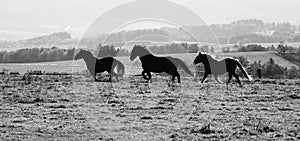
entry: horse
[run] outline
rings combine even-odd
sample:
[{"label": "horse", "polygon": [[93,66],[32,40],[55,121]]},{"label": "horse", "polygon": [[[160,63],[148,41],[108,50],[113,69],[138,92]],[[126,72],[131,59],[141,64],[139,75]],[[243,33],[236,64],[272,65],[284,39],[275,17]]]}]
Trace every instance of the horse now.
[{"label": "horse", "polygon": [[229,78],[226,84],[227,86],[234,75],[239,85],[241,86],[241,83],[239,78],[235,71],[238,66],[240,70],[241,70],[244,76],[250,81],[252,80],[252,77],[251,76],[247,74],[246,70],[244,68],[238,60],[230,57],[224,58],[226,59],[219,60],[208,54],[200,52],[196,57],[194,60],[193,64],[195,65],[201,63],[205,64],[204,65],[205,71],[202,81],[200,82],[203,83],[208,75],[212,73],[215,77],[216,81],[220,82],[218,83],[223,83],[217,79],[219,78],[217,76],[225,73],[228,72],[229,76]]},{"label": "horse", "polygon": [[[176,81],[175,80],[175,77],[177,77],[178,83],[182,82],[180,80],[180,76],[177,70],[178,67],[182,67],[189,75],[193,76],[192,72],[189,69],[183,61],[178,58],[175,58],[170,56],[164,57],[159,57],[155,56],[143,46],[137,45],[135,45],[132,50],[130,56],[130,60],[132,61],[137,57],[139,57],[141,61],[143,70],[142,73],[143,78],[147,80],[151,80],[151,72],[158,73],[165,72],[171,75],[172,75],[172,82]],[[148,77],[147,78],[145,74],[147,74]]]},{"label": "horse", "polygon": [[[110,57],[98,58],[94,57],[92,53],[88,51],[80,49],[80,50],[76,55],[74,58],[74,60],[83,59],[87,67],[87,68],[92,75],[95,81],[97,81],[96,76],[97,73],[107,72],[111,75],[108,81],[110,81],[111,83],[113,75],[115,77],[117,81],[119,81],[118,76],[123,76],[125,71],[125,68],[122,62],[112,57]],[[117,73],[114,72],[115,67],[117,67]]]}]

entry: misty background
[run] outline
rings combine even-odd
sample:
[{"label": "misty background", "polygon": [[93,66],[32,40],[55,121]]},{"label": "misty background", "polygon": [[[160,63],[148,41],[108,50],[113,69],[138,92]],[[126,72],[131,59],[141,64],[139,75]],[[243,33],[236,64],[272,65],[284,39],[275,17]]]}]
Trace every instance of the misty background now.
[{"label": "misty background", "polygon": [[[70,0],[4,0],[0,2],[0,40],[15,40],[26,39],[56,32],[68,32],[74,37],[80,37],[91,23],[98,17],[111,9],[115,7],[133,1],[131,0],[113,0],[109,1],[99,0],[78,0],[74,1]],[[169,0],[183,6],[195,12],[207,25],[216,24],[226,24],[243,19],[258,19],[268,23],[280,23],[287,22],[293,25],[300,25],[300,18],[297,11],[298,9],[299,1],[295,0],[291,0],[287,1],[281,0],[274,1],[270,0],[253,0],[249,1],[229,0],[224,1],[210,0],[211,1],[203,0]],[[144,27],[151,28],[150,24]]]}]

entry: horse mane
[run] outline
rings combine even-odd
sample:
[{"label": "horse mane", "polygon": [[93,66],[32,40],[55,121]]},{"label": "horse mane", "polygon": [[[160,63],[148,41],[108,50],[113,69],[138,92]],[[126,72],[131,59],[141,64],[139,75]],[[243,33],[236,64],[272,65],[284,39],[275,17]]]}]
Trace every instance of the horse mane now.
[{"label": "horse mane", "polygon": [[91,56],[95,57],[90,51],[82,49],[83,52]]},{"label": "horse mane", "polygon": [[135,45],[134,47],[137,47],[143,50],[144,51],[146,52],[144,53],[152,54],[152,52],[147,49],[146,46]]},{"label": "horse mane", "polygon": [[218,59],[217,59],[215,55],[213,55],[206,53],[202,53],[203,56],[204,54],[207,58],[208,59],[217,61],[221,61]]},{"label": "horse mane", "polygon": [[152,53],[145,47],[147,46],[140,46],[141,48],[147,52]]},{"label": "horse mane", "polygon": [[218,60],[216,57],[216,56],[209,54],[206,55],[212,59]]}]

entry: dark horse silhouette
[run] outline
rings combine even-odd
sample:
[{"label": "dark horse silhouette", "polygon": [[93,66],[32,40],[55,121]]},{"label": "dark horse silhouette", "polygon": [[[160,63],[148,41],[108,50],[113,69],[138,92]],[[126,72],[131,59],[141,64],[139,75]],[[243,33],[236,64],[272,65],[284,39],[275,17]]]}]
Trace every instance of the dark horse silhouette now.
[{"label": "dark horse silhouette", "polygon": [[201,63],[201,61],[204,65],[205,71],[202,81],[200,82],[203,83],[208,75],[211,74],[215,75],[215,79],[220,83],[222,83],[218,80],[217,76],[225,73],[228,72],[229,76],[229,78],[226,84],[228,84],[233,76],[236,78],[240,86],[241,84],[241,83],[238,76],[235,72],[237,65],[247,79],[251,81],[252,79],[252,77],[247,74],[247,73],[241,64],[237,59],[231,58],[229,57],[222,60],[218,60],[211,56],[211,55],[204,53],[202,53],[200,52],[193,62],[195,64]]},{"label": "dark horse silhouette", "polygon": [[[85,61],[87,68],[92,75],[95,80],[96,81],[97,81],[96,76],[97,73],[101,73],[106,71],[111,74],[110,75],[109,81],[113,81],[112,80],[113,75],[119,82],[118,76],[123,76],[125,69],[124,65],[118,60],[112,57],[110,57],[98,58],[94,57],[92,53],[88,51],[80,49],[79,53],[74,57],[75,60],[82,59]],[[117,65],[117,68],[118,74],[114,72],[114,70]]]},{"label": "dark horse silhouette", "polygon": [[[185,71],[186,72],[192,76],[193,76],[192,72],[191,72],[183,61],[177,58],[171,57],[170,56],[164,57],[159,57],[155,56],[149,52],[146,48],[138,45],[135,45],[132,50],[130,57],[130,60],[133,61],[138,55],[142,63],[142,69],[143,67],[142,75],[144,79],[149,80],[151,79],[151,72],[158,73],[165,72],[171,75],[172,75],[172,81],[174,82],[176,76],[178,80],[178,83],[180,83],[180,76],[177,70],[177,67],[182,67]],[[148,77],[147,78],[145,74],[147,74]]]}]

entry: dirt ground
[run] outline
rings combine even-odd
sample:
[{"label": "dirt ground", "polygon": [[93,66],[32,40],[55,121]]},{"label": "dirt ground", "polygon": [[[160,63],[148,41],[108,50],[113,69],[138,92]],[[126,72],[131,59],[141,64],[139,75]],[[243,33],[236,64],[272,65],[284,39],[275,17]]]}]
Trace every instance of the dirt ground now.
[{"label": "dirt ground", "polygon": [[230,84],[227,90],[226,84],[218,84],[214,81],[202,84],[189,78],[183,78],[181,85],[168,82],[169,77],[163,77],[155,76],[151,85],[138,76],[125,77],[119,83],[95,82],[90,78],[79,75],[72,76],[34,76],[31,82],[26,82],[17,77],[0,76],[0,140],[300,140],[300,80],[255,80],[251,82],[243,82],[244,87],[237,87],[237,84]]}]

